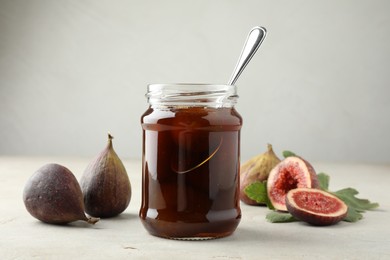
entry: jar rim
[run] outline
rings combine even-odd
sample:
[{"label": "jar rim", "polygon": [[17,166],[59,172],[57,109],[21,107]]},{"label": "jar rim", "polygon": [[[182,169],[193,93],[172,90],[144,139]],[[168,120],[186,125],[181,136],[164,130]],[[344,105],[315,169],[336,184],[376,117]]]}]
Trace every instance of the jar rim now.
[{"label": "jar rim", "polygon": [[147,92],[146,96],[150,104],[169,105],[174,105],[176,104],[194,106],[209,106],[218,107],[233,106],[237,101],[238,96],[237,94],[235,85],[221,84],[195,83],[160,83],[158,84],[149,84],[147,87]]},{"label": "jar rim", "polygon": [[153,84],[148,84],[148,90],[152,90],[169,87],[179,87],[181,86],[186,88],[193,87],[200,87],[198,88],[205,87],[210,87],[229,88],[236,88],[236,86],[235,85],[223,84],[203,83],[151,83]]}]

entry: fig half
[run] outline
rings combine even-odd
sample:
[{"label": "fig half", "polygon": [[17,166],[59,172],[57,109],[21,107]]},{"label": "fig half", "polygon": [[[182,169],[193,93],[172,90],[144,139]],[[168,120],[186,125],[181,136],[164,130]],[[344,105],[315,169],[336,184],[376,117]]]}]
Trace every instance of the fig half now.
[{"label": "fig half", "polygon": [[267,194],[270,201],[275,209],[281,211],[287,211],[285,199],[287,192],[293,189],[298,188],[319,188],[319,183],[318,178],[314,169],[310,163],[300,157],[292,156],[283,160],[274,167],[271,171],[268,177],[267,182]]},{"label": "fig half", "polygon": [[302,188],[296,188],[288,192],[286,196],[286,205],[289,212],[296,218],[313,225],[322,226],[331,225],[337,223],[347,216],[348,206],[341,200],[335,196],[327,192],[318,189]]}]

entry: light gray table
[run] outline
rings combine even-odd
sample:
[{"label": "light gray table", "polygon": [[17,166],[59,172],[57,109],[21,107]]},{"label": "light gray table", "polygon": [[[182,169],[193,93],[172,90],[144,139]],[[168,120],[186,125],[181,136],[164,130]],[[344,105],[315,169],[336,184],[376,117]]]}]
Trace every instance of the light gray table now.
[{"label": "light gray table", "polygon": [[54,162],[65,165],[79,178],[91,158],[64,158],[42,157],[38,158],[16,157],[0,157],[0,259],[162,259],[332,259],[390,259],[390,165],[344,164],[312,163],[317,171],[324,171],[331,176],[330,186],[331,190],[349,187],[353,187],[360,191],[360,196],[380,203],[380,209],[365,213],[363,220],[353,224],[344,222],[328,227],[315,227],[300,223],[271,224],[265,220],[266,208],[242,205],[242,220],[237,230],[232,236],[220,239],[207,241],[175,241],[153,237],[146,232],[138,218],[138,210],[140,205],[141,181],[141,161],[124,160],[132,185],[133,193],[129,208],[121,215],[112,219],[104,219],[93,226],[80,221],[66,226],[58,226],[41,223],[29,215],[24,206],[22,199],[22,191],[25,183],[32,173],[45,163]]}]

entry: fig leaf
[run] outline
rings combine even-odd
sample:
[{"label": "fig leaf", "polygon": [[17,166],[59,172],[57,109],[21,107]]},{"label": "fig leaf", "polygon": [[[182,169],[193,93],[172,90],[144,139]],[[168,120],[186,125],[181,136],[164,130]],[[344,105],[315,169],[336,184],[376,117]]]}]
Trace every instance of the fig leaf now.
[{"label": "fig leaf", "polygon": [[296,156],[296,154],[295,153],[291,151],[286,150],[282,152],[284,158],[291,157],[292,156]]},{"label": "fig leaf", "polygon": [[350,222],[356,222],[362,219],[363,217],[363,215],[355,210],[354,208],[348,207],[347,215],[343,220],[343,221]]},{"label": "fig leaf", "polygon": [[371,210],[376,208],[379,207],[379,204],[370,202],[368,199],[360,199],[354,196],[358,194],[358,191],[352,188],[346,188],[335,192],[333,192],[333,194],[342,200],[347,204],[349,208],[353,208],[355,211],[360,212],[364,212],[367,210]]},{"label": "fig leaf", "polygon": [[266,215],[266,218],[269,222],[274,223],[284,223],[297,221],[299,221],[295,218],[289,213],[274,211],[272,211]]},{"label": "fig leaf", "polygon": [[251,199],[256,201],[257,203],[266,204],[268,208],[273,210],[274,208],[271,203],[267,195],[267,186],[266,181],[261,182],[257,181],[256,181],[247,186],[244,191],[247,196]]},{"label": "fig leaf", "polygon": [[321,190],[328,191],[329,183],[330,178],[329,175],[326,174],[321,172],[322,173],[318,173],[317,175],[320,187]]}]

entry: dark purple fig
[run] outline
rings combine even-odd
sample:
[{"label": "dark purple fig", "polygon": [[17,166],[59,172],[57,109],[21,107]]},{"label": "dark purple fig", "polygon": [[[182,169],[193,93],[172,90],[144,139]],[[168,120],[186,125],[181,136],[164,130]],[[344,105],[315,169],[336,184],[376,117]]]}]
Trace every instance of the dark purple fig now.
[{"label": "dark purple fig", "polygon": [[275,154],[272,148],[272,144],[268,144],[267,151],[252,158],[243,164],[240,169],[240,199],[245,203],[251,205],[257,205],[261,204],[253,200],[248,197],[245,192],[245,188],[249,185],[257,181],[261,182],[266,181],[269,175],[271,170],[281,161]]},{"label": "dark purple fig", "polygon": [[302,188],[296,188],[288,192],[286,196],[286,205],[289,212],[296,218],[313,225],[322,226],[331,225],[337,223],[347,216],[348,206],[341,200],[335,196],[327,192],[318,189]]},{"label": "dark purple fig", "polygon": [[268,177],[267,184],[267,191],[268,197],[273,206],[276,210],[283,211],[287,211],[285,200],[285,196],[289,190],[297,188],[318,188],[319,186],[318,178],[314,169],[310,163],[299,157],[291,156],[283,160],[272,169]]},{"label": "dark purple fig", "polygon": [[100,219],[87,217],[84,212],[83,196],[79,184],[71,171],[63,166],[56,164],[47,164],[38,169],[30,178],[24,187],[23,198],[26,208],[32,216],[44,222],[52,224],[64,224],[79,220],[85,221],[91,224],[94,224]]},{"label": "dark purple fig", "polygon": [[112,217],[118,215],[124,211],[129,204],[131,197],[131,185],[125,167],[113,148],[112,141],[113,137],[108,133],[108,143],[106,147],[87,167],[80,181],[81,188],[84,196],[85,211],[92,216],[104,218]]}]

